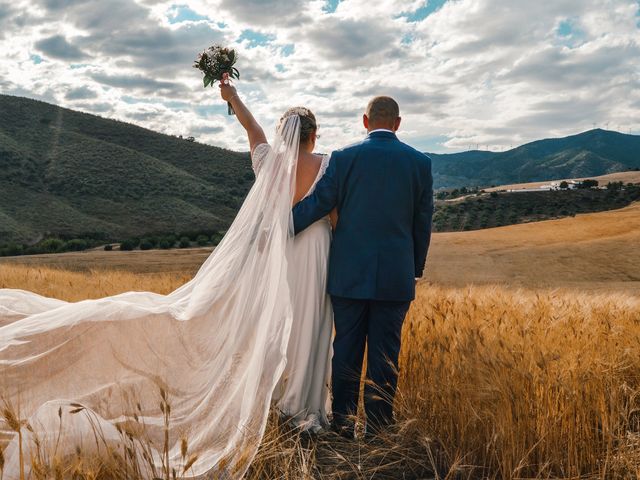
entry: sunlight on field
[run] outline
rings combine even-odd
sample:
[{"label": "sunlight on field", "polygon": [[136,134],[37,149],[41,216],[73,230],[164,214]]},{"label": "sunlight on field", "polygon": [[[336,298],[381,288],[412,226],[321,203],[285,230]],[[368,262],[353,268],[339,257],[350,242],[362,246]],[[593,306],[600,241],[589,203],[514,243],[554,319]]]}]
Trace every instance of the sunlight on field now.
[{"label": "sunlight on field", "polygon": [[192,275],[180,273],[161,273],[147,274],[135,273],[119,270],[92,269],[87,272],[76,272],[56,268],[6,264],[0,264],[0,288],[18,288],[35,292],[48,297],[52,297],[68,301],[77,301],[90,298],[98,298],[128,291],[152,291],[163,294],[167,294],[190,279]]},{"label": "sunlight on field", "polygon": [[[403,428],[381,445],[340,451],[337,446],[321,442],[310,450],[303,448],[299,438],[294,443],[274,425],[269,427],[264,445],[250,470],[249,478],[310,478],[369,478],[370,473],[386,471],[387,477],[422,478],[407,473],[437,464],[445,473],[452,468],[463,475],[498,478],[599,476],[604,477],[634,477],[640,470],[640,449],[637,445],[640,432],[640,298],[622,293],[587,295],[568,291],[511,289],[503,287],[446,288],[422,284],[405,324],[399,394],[396,405]],[[149,290],[165,294],[188,280],[188,274],[170,273],[150,275],[116,271],[93,271],[86,273],[0,264],[0,287],[22,288],[69,300],[98,297],[128,290]],[[356,468],[361,474],[349,476]],[[369,458],[378,458],[372,467]],[[399,460],[389,460],[394,455],[400,455]]]},{"label": "sunlight on field", "polygon": [[639,452],[632,442],[639,431],[638,413],[640,390],[640,299],[623,294],[587,295],[481,287],[468,289],[421,288],[404,331],[401,384],[404,414],[416,419],[415,432],[426,432],[441,441],[449,463],[481,466],[484,475],[506,478],[539,477],[573,477],[590,474],[605,476],[630,468],[635,475],[636,465],[624,463]]},{"label": "sunlight on field", "polygon": [[464,286],[468,284],[503,284],[528,288],[571,288],[576,290],[600,292],[621,291],[640,296],[640,203],[636,202],[628,207],[612,211],[579,215],[575,217],[466,232],[441,233],[434,235],[427,263],[425,279],[441,285],[454,286]]}]

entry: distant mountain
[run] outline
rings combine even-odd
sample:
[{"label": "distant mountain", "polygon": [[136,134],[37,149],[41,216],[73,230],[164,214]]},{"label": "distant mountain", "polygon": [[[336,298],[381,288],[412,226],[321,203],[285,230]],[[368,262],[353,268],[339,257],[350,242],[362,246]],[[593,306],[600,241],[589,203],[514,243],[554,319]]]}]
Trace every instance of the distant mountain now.
[{"label": "distant mountain", "polygon": [[136,235],[158,232],[164,233],[202,230],[219,231],[228,227],[254,178],[248,155],[184,140],[129,124],[67,109],[30,99],[0,95],[0,245],[12,241],[33,243],[45,235],[88,236],[112,241]]},{"label": "distant mountain", "polygon": [[467,186],[485,186],[594,176],[640,168],[640,136],[630,135],[599,129],[595,129],[579,134],[562,138],[535,141],[505,152],[473,151],[451,154],[429,154],[433,161],[434,184],[436,188],[449,188]]}]

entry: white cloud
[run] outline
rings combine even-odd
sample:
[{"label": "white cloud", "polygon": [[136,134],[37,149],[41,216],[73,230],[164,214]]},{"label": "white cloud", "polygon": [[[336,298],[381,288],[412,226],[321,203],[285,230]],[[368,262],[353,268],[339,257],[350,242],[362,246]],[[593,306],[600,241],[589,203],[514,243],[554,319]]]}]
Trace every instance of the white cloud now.
[{"label": "white cloud", "polygon": [[637,0],[558,0],[550,3],[506,0],[451,0],[423,19],[426,0],[342,0],[331,13],[323,1],[193,0],[179,2],[148,0],[116,0],[105,2],[82,0],[25,1],[0,6],[0,87],[3,93],[25,95],[131,122],[171,134],[195,135],[201,141],[236,149],[248,148],[241,128],[218,97],[217,88],[203,89],[198,72],[190,67],[197,53],[215,41],[235,46],[239,51],[240,93],[270,133],[282,111],[293,105],[305,105],[316,112],[322,136],[319,148],[326,151],[362,137],[361,114],[370,96],[389,93],[399,101],[403,118],[401,137],[420,148],[432,151],[460,150],[476,144],[503,148],[539,138],[574,133],[596,125],[640,132],[640,18]]}]

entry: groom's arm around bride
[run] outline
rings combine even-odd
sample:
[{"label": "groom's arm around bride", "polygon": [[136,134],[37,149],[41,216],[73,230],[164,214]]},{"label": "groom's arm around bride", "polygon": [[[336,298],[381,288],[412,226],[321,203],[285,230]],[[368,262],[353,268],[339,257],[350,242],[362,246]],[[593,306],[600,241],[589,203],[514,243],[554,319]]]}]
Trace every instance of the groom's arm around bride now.
[{"label": "groom's arm around bride", "polygon": [[392,404],[397,382],[397,369],[402,325],[410,304],[415,295],[415,279],[422,276],[430,240],[433,205],[431,162],[429,157],[400,141],[395,134],[400,125],[399,106],[390,97],[377,97],[369,102],[362,122],[369,133],[363,141],[332,153],[326,173],[319,181],[313,194],[295,206],[293,212],[296,234],[337,208],[338,218],[330,253],[328,287],[332,299],[336,331],[332,372],[334,426],[347,435],[352,435],[350,416],[356,413],[361,372],[366,342],[368,341],[367,376],[377,387],[365,386],[365,404],[368,432],[383,428],[393,421]]}]

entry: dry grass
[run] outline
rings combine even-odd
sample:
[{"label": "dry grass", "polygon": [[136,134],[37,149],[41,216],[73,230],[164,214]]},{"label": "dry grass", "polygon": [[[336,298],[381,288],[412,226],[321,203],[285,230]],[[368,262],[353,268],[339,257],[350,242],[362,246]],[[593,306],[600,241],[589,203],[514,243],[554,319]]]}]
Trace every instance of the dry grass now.
[{"label": "dry grass", "polygon": [[185,273],[194,274],[211,252],[213,247],[199,247],[193,248],[162,250],[163,249],[124,251],[104,251],[102,247],[79,252],[69,252],[54,254],[45,254],[10,257],[0,257],[0,263],[13,264],[21,264],[33,266],[44,266],[73,271],[86,272],[93,269],[98,270],[108,269],[126,271],[136,273]]},{"label": "dry grass", "polygon": [[[405,324],[399,394],[396,405],[401,429],[374,443],[344,442],[328,434],[312,442],[271,421],[261,448],[247,476],[252,479],[349,478],[427,478],[434,469],[451,478],[636,478],[640,469],[640,298],[624,293],[583,294],[568,290],[531,290],[486,286],[454,288],[422,284]],[[97,297],[134,289],[167,293],[187,280],[188,274],[141,275],[118,271],[81,273],[3,264],[0,268],[0,286],[26,289],[68,300]],[[103,464],[87,463],[90,473],[82,473],[76,458],[73,468],[79,478],[122,478],[122,458]],[[71,470],[51,464],[42,471]]]},{"label": "dry grass", "polygon": [[99,298],[129,291],[152,291],[163,294],[167,294],[190,279],[191,275],[184,273],[167,273],[145,274],[134,273],[121,270],[92,269],[86,272],[79,272],[47,267],[33,267],[17,264],[0,264],[0,288],[19,288],[35,292],[45,296],[57,298],[68,301],[76,301],[92,298]]}]

